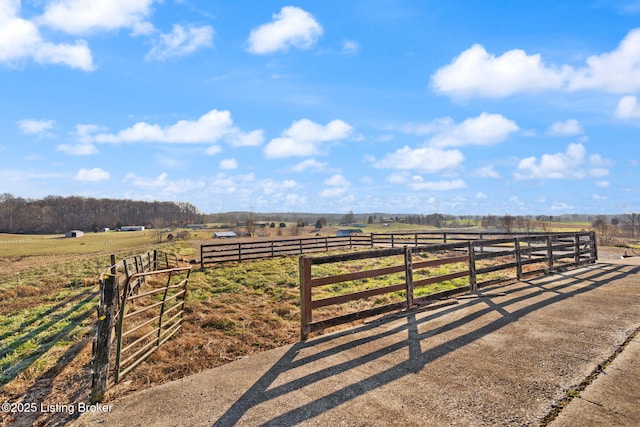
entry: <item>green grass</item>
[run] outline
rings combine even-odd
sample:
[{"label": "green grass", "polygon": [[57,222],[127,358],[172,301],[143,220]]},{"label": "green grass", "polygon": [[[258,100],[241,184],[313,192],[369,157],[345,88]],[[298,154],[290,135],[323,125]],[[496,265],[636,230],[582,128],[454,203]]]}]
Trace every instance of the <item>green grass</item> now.
[{"label": "green grass", "polygon": [[152,245],[157,242],[157,236],[154,230],[146,230],[138,232],[121,232],[87,233],[83,237],[73,238],[66,238],[62,235],[20,235],[0,234],[0,257],[9,257],[42,256],[57,255],[102,253],[143,247]]}]

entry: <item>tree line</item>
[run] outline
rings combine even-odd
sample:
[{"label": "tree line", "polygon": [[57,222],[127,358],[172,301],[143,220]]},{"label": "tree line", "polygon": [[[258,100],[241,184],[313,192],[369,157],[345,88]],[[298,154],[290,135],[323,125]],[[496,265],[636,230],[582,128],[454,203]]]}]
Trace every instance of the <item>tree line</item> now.
[{"label": "tree line", "polygon": [[117,229],[124,225],[141,225],[152,227],[183,226],[187,224],[202,222],[203,215],[194,205],[184,202],[137,201],[122,199],[90,198],[75,196],[68,197],[48,196],[42,199],[26,199],[6,193],[0,195],[0,233],[61,233],[74,229],[86,231],[98,231],[106,228]]}]

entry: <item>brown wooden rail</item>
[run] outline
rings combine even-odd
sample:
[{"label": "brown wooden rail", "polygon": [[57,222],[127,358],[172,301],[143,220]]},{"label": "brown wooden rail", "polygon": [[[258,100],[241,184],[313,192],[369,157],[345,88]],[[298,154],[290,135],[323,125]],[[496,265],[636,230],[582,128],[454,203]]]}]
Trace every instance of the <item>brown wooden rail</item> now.
[{"label": "brown wooden rail", "polygon": [[[407,309],[419,304],[470,291],[474,292],[483,287],[532,275],[544,274],[597,261],[597,250],[594,232],[572,233],[537,234],[491,239],[458,241],[450,243],[414,245],[318,257],[300,256],[299,261],[301,304],[301,339],[306,339],[310,333],[333,326],[400,309]],[[312,320],[315,309],[392,293],[404,292],[403,300],[384,305],[377,305],[343,315],[317,321]],[[404,272],[402,281],[394,284],[318,299],[313,298],[314,288],[365,279],[370,279]],[[395,265],[327,276],[314,277],[313,266],[390,257],[404,255],[404,262]],[[416,288],[467,277],[467,284],[448,290],[436,292],[416,298],[414,292]],[[420,279],[413,278],[422,270],[433,267],[457,264],[456,271]],[[413,262],[415,254],[422,256],[438,256],[434,259]],[[393,246],[398,241],[394,237]]]}]

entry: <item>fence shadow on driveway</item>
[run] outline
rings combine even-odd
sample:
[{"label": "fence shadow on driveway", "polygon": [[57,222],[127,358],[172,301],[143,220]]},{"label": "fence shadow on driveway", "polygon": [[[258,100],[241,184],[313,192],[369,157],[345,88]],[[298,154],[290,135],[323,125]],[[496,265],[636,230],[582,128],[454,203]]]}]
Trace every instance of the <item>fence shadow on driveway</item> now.
[{"label": "fence shadow on driveway", "polygon": [[[615,280],[640,273],[640,266],[606,263],[602,263],[515,283],[511,285],[485,288],[480,293],[464,299],[461,303],[430,311],[423,307],[389,315],[361,326],[322,336],[294,345],[249,388],[213,425],[228,426],[238,424],[252,409],[262,405],[270,405],[269,419],[261,425],[273,426],[290,425],[309,420],[356,398],[407,376],[421,371],[429,364],[539,310],[595,290]],[[306,395],[307,399],[300,400],[297,408],[294,399],[289,399],[287,406],[272,404],[275,399],[286,399],[289,394],[312,385],[317,391]],[[381,361],[369,374],[358,368]],[[351,380],[339,383],[330,379],[348,375]],[[399,334],[404,338],[394,339]]]}]

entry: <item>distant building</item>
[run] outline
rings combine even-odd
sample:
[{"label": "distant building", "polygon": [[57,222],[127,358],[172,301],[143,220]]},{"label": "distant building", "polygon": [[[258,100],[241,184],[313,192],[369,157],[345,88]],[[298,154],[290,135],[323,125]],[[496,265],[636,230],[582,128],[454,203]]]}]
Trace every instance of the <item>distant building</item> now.
[{"label": "distant building", "polygon": [[237,237],[237,234],[233,231],[225,231],[221,232],[215,232],[213,235],[214,238],[233,238]]},{"label": "distant building", "polygon": [[79,230],[71,230],[65,233],[65,235],[66,238],[73,238],[80,237],[84,236],[84,232]]},{"label": "distant building", "polygon": [[144,226],[140,226],[134,225],[136,226],[122,226],[120,229],[120,231],[141,231],[145,230],[145,228]]},{"label": "distant building", "polygon": [[204,229],[205,227],[205,225],[203,224],[187,224],[186,227],[187,228],[195,230],[200,229]]},{"label": "distant building", "polygon": [[361,229],[339,229],[341,230],[337,230],[336,235],[338,237],[347,237],[353,234],[359,234],[363,233]]}]

